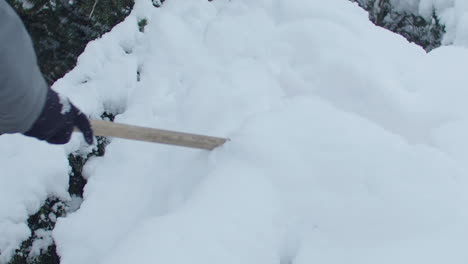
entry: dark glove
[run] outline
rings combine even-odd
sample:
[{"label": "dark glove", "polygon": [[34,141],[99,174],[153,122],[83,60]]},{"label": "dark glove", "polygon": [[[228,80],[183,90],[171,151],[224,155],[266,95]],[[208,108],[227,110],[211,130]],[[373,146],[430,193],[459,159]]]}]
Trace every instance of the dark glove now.
[{"label": "dark glove", "polygon": [[49,89],[44,107],[40,115],[33,125],[31,129],[24,133],[24,135],[37,138],[37,139],[44,140],[52,144],[63,144],[68,143],[75,127],[77,127],[83,134],[86,142],[91,145],[93,142],[93,132],[88,118],[73,105],[68,99],[60,97],[56,92],[51,89]]}]

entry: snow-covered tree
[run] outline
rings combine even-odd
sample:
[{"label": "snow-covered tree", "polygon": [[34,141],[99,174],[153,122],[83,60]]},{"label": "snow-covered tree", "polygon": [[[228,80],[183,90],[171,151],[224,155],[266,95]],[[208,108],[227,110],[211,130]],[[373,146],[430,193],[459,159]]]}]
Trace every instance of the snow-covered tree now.
[{"label": "snow-covered tree", "polygon": [[383,27],[401,35],[405,37],[408,41],[413,42],[423,47],[427,52],[441,45],[441,41],[445,31],[444,25],[442,25],[435,11],[432,12],[432,18],[429,20],[411,13],[394,8],[390,0],[351,0],[352,2],[356,2],[363,8],[369,12],[369,19],[377,25]]}]

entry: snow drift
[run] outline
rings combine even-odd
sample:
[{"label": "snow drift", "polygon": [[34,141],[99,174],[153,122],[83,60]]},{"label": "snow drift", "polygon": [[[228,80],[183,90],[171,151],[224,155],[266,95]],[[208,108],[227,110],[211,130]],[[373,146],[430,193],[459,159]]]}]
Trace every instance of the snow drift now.
[{"label": "snow drift", "polygon": [[[149,1],[139,0],[129,17],[102,38],[89,44],[75,69],[54,85],[54,89],[69,96],[82,110],[96,119],[105,111],[116,113],[118,122],[227,137],[232,141],[211,152],[114,139],[107,148],[105,156],[90,160],[84,169],[88,182],[80,209],[57,222],[53,235],[62,263],[127,263],[131,262],[198,263],[378,263],[466,263],[468,256],[463,246],[468,242],[466,178],[468,153],[466,105],[468,77],[465,73],[468,51],[460,47],[442,47],[428,54],[400,37],[373,25],[357,5],[341,0],[215,0],[170,0],[157,10]],[[6,232],[9,237],[0,236],[0,249],[8,255],[28,233],[24,221],[47,195],[54,194],[66,199],[67,166],[66,153],[91,151],[77,134],[65,148],[47,145],[17,136],[2,137],[2,185],[0,215],[0,232]],[[39,162],[27,171],[20,167],[31,156],[45,156],[53,165]],[[150,21],[143,32],[139,32],[138,23],[142,18]]]}]

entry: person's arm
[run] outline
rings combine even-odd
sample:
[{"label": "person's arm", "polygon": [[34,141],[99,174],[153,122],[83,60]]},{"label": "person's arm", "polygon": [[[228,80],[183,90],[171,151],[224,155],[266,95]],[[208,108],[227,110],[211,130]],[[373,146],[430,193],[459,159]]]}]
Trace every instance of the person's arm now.
[{"label": "person's arm", "polygon": [[21,20],[13,10],[4,0],[0,0],[0,134],[5,133],[23,133],[30,129],[40,114],[45,103],[48,87],[41,73],[37,64],[36,57],[31,40]]},{"label": "person's arm", "polygon": [[37,60],[30,37],[20,19],[14,11],[4,0],[0,0],[0,134],[7,133],[19,133],[55,144],[64,144],[68,142],[75,128],[79,129],[84,135],[85,141],[89,144],[93,143],[93,132],[88,118],[66,98],[62,97],[47,86],[37,64]]}]

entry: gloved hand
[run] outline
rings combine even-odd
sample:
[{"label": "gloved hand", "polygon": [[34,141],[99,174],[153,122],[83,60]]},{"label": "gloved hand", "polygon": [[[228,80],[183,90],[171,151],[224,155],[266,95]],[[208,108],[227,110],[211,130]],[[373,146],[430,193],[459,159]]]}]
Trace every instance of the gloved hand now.
[{"label": "gloved hand", "polygon": [[44,107],[40,115],[33,125],[31,129],[24,133],[24,135],[37,138],[37,139],[44,140],[52,144],[64,144],[68,142],[75,127],[77,127],[83,134],[86,142],[91,145],[94,139],[92,129],[89,121],[87,117],[67,99],[59,96],[56,92],[51,89],[49,89]]}]

